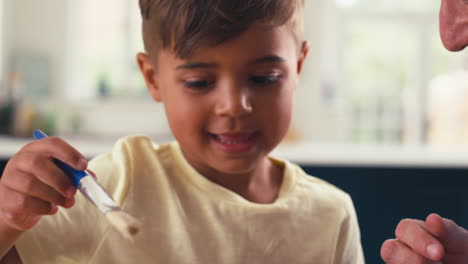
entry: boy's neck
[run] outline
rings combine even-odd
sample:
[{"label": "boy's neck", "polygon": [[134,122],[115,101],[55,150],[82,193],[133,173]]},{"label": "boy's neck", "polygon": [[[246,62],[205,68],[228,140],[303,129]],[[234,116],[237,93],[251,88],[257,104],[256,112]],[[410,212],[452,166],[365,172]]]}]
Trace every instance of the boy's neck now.
[{"label": "boy's neck", "polygon": [[284,167],[278,164],[275,164],[266,157],[264,162],[263,162],[252,171],[247,174],[229,175],[203,175],[212,181],[240,195],[251,202],[265,204],[272,203],[277,199],[282,182]]}]

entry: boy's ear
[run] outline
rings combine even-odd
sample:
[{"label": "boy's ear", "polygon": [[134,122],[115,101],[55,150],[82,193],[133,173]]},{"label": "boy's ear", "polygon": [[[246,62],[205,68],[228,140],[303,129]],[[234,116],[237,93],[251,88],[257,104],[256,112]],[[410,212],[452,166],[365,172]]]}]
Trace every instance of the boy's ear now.
[{"label": "boy's ear", "polygon": [[301,48],[298,61],[297,67],[297,71],[298,75],[302,72],[303,66],[309,50],[309,44],[307,41],[303,41],[301,45]]},{"label": "boy's ear", "polygon": [[150,94],[155,101],[160,102],[162,101],[161,95],[156,76],[156,69],[149,57],[146,53],[138,53],[136,57],[139,67],[145,81],[148,90]]}]

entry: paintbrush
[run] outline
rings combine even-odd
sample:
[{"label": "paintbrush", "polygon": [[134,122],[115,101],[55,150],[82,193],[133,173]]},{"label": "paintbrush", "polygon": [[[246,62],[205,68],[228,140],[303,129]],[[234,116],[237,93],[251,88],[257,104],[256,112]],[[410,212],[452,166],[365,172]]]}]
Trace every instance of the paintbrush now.
[{"label": "paintbrush", "polygon": [[[141,224],[138,220],[123,211],[92,175],[85,171],[79,171],[74,169],[70,166],[54,158],[54,161],[70,178],[77,189],[92,203],[103,213],[109,222],[122,236],[131,241],[134,242],[134,236],[140,231]],[[48,136],[40,130],[35,130],[33,133],[34,138],[38,140]]]}]

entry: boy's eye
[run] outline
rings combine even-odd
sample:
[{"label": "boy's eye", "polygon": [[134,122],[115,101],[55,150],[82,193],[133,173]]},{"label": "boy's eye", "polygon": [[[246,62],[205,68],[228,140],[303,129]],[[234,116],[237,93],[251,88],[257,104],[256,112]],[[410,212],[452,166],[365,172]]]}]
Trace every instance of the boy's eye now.
[{"label": "boy's eye", "polygon": [[186,81],[184,84],[187,88],[195,90],[202,90],[209,87],[210,86],[214,83],[213,81],[203,80],[198,80],[196,81]]},{"label": "boy's eye", "polygon": [[282,77],[282,75],[278,74],[271,74],[273,75],[258,76],[254,76],[250,77],[250,81],[255,84],[261,85],[265,85],[275,83],[279,81]]}]

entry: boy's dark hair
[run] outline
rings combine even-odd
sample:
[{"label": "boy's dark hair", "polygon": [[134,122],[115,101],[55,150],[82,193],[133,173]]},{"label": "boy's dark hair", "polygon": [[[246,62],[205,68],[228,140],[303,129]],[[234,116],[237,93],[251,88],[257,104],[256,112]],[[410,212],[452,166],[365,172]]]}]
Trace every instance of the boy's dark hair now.
[{"label": "boy's dark hair", "polygon": [[145,48],[148,53],[152,53],[157,49],[171,48],[180,58],[188,57],[192,51],[201,46],[211,46],[219,44],[242,33],[255,22],[260,22],[275,26],[287,25],[291,27],[291,31],[297,42],[302,41],[302,16],[303,0],[174,0],[139,0],[143,23],[143,39]]}]

